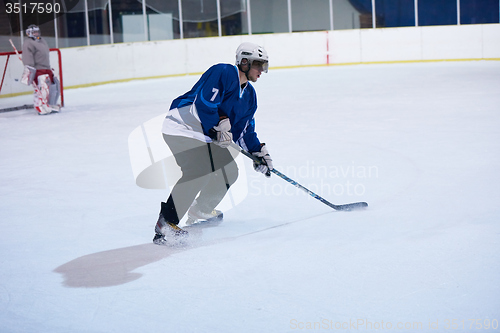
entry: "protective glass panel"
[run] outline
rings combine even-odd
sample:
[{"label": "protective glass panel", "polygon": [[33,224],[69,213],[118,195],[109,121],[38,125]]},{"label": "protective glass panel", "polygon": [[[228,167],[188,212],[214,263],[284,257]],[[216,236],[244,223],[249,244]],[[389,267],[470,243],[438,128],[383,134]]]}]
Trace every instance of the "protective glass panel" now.
[{"label": "protective glass panel", "polygon": [[439,25],[453,25],[457,24],[457,0],[418,0],[418,12],[419,24],[420,26]]},{"label": "protective glass panel", "polygon": [[19,17],[18,15],[11,17],[10,23],[7,15],[4,11],[0,11],[0,22],[9,22],[9,25],[5,24],[0,25],[0,52],[12,52],[14,51],[12,47],[9,42],[10,38],[18,48],[21,46],[21,37]]},{"label": "protective glass panel", "polygon": [[262,33],[280,33],[289,31],[288,24],[288,13],[287,0],[251,0],[250,5],[251,9],[252,31],[253,34]]},{"label": "protective glass panel", "polygon": [[[85,1],[66,1],[61,1],[64,14],[57,18],[56,22],[58,29],[58,47],[65,47],[84,46],[88,44],[87,39],[87,33],[85,11]],[[90,45],[110,43],[109,20],[107,8],[108,0],[87,0],[87,5],[89,22],[90,40]]]},{"label": "protective glass panel", "polygon": [[292,30],[297,32],[302,31],[330,30],[330,11],[329,0],[291,0],[292,22]]},{"label": "protective glass panel", "polygon": [[247,11],[246,0],[220,0],[221,11],[221,15],[222,33],[223,36],[232,35],[239,35],[248,33]]},{"label": "protective glass panel", "polygon": [[[351,19],[351,27],[347,28],[338,28],[341,29],[373,28],[372,15],[372,0],[360,0],[338,1],[334,1],[334,13],[337,7],[348,8],[355,11],[351,13],[351,16],[346,16],[347,20]],[[338,16],[334,14],[334,25],[337,26]]]},{"label": "protective glass panel", "polygon": [[460,0],[460,16],[461,24],[480,24],[495,23],[499,23],[500,7],[499,9],[500,1],[498,0]]},{"label": "protective glass panel", "polygon": [[[109,21],[109,13],[107,8],[103,9],[99,9],[89,10],[88,16],[89,18],[90,44],[93,45],[102,44],[106,44],[111,43]],[[88,2],[91,3],[91,0]]]},{"label": "protective glass panel", "polygon": [[377,27],[394,27],[411,26],[415,26],[415,9],[414,0],[376,0],[375,5],[375,9],[377,20]]},{"label": "protective glass panel", "polygon": [[217,7],[216,0],[183,0],[182,3],[183,23],[184,37],[187,38],[203,37],[218,36]]},{"label": "protective glass panel", "polygon": [[179,11],[179,0],[147,0],[146,4],[148,11],[147,19],[149,31],[149,40],[159,40],[176,39],[180,38]]},{"label": "protective glass panel", "polygon": [[85,15],[85,11],[79,12],[70,12],[65,14],[58,18],[57,22],[58,28],[58,41],[59,47],[69,47],[82,46],[87,45],[86,30]]},{"label": "protective glass panel", "polygon": [[[142,1],[122,1],[112,0],[112,17],[114,41],[115,43],[124,42],[130,42],[143,41],[147,40],[145,32]],[[153,11],[149,9],[148,13],[153,13]]]}]

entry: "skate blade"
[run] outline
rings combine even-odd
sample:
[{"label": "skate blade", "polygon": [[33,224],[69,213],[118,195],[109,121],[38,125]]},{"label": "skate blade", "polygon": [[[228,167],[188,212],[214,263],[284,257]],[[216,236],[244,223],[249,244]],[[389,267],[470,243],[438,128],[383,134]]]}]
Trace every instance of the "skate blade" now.
[{"label": "skate blade", "polygon": [[189,241],[187,237],[179,237],[177,238],[166,238],[161,240],[153,241],[154,244],[162,246],[171,247],[184,247],[189,246]]},{"label": "skate blade", "polygon": [[190,218],[186,221],[186,226],[187,228],[200,227],[212,227],[217,226],[222,223],[223,219],[221,218],[214,218],[206,220],[201,220]]},{"label": "skate blade", "polygon": [[163,236],[165,237],[157,238],[156,237],[153,239],[153,243],[157,245],[172,247],[179,247],[184,246],[188,244],[188,239],[189,235],[187,232],[184,234],[174,235],[174,234]]}]

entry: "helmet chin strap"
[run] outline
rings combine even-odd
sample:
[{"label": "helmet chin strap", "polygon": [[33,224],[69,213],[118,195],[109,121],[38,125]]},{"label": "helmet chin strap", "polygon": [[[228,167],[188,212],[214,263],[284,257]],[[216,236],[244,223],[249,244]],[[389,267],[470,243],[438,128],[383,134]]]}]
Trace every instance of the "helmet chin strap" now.
[{"label": "helmet chin strap", "polygon": [[[246,58],[247,62],[248,63],[244,64],[244,65],[240,63],[238,66],[239,70],[243,72],[248,80],[250,80],[249,76],[249,72],[251,68],[251,64],[249,60],[247,59]],[[246,71],[242,68],[245,66],[249,67],[248,68]]]},{"label": "helmet chin strap", "polygon": [[244,66],[240,65],[242,64],[238,65],[239,70],[244,73],[247,79],[248,81],[249,79],[249,75],[250,67],[245,71],[242,67]]}]

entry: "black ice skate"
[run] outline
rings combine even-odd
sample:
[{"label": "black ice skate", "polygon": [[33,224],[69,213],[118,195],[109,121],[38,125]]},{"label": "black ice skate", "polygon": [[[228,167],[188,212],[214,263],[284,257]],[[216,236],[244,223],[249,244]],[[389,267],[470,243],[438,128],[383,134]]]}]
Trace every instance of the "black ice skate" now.
[{"label": "black ice skate", "polygon": [[167,222],[164,218],[161,212],[158,221],[155,227],[155,235],[153,239],[153,243],[159,245],[175,245],[180,243],[188,237],[188,232],[182,229],[175,224],[171,222]]}]

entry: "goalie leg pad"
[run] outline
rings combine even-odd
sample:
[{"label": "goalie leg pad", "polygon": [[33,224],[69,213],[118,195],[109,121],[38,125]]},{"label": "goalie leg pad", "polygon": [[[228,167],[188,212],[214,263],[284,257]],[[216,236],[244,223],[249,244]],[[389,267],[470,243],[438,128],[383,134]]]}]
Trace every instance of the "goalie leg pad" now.
[{"label": "goalie leg pad", "polygon": [[59,81],[56,76],[53,78],[54,82],[55,83],[50,84],[49,89],[49,94],[48,103],[52,108],[52,106],[56,106],[60,96],[60,86]]},{"label": "goalie leg pad", "polygon": [[34,93],[34,106],[39,114],[47,114],[52,112],[48,105],[49,89],[50,79],[48,74],[44,74],[37,77],[38,83],[38,89]]}]

